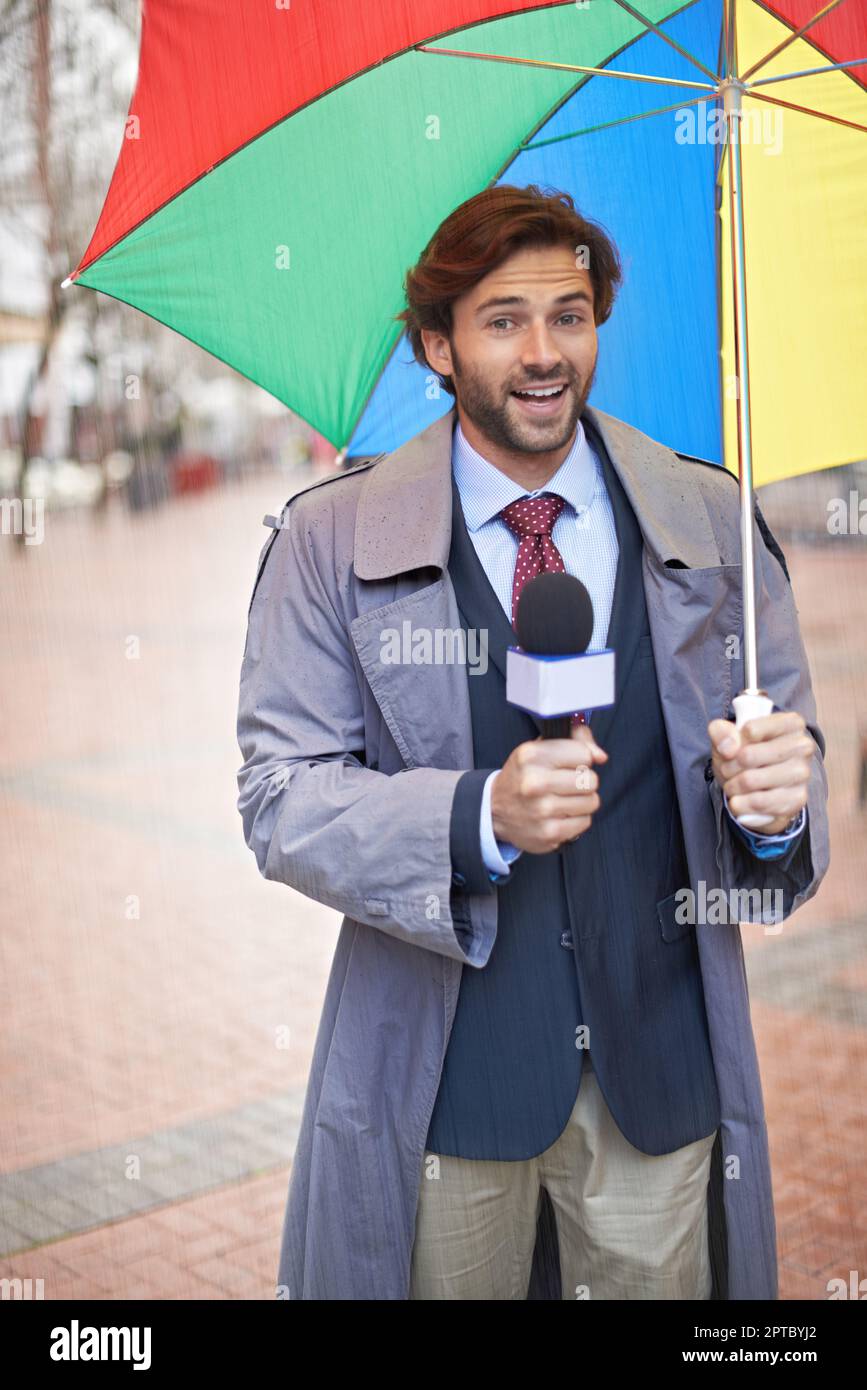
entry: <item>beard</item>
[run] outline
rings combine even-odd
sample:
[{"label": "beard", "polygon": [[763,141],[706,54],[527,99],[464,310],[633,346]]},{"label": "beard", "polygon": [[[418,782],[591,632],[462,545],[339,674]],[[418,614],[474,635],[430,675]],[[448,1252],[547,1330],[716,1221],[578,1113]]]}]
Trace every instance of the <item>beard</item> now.
[{"label": "beard", "polygon": [[[595,378],[597,361],[583,386],[572,367],[548,374],[547,381],[567,379],[566,400],[562,410],[555,418],[534,420],[524,416],[511,391],[495,386],[472,368],[464,367],[452,345],[452,378],[461,407],[480,432],[493,443],[512,452],[547,453],[564,447],[574,436],[578,420],[586,404]],[[547,383],[537,379],[533,384],[542,387]]]}]

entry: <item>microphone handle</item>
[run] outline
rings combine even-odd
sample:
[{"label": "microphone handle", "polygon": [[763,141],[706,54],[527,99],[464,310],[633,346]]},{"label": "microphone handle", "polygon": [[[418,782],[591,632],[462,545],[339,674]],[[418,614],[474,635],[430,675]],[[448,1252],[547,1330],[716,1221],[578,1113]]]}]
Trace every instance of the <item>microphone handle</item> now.
[{"label": "microphone handle", "polygon": [[588,717],[591,711],[578,711],[573,714],[539,719],[542,738],[568,738],[571,736],[572,718],[577,716],[579,723],[584,724],[590,723]]},{"label": "microphone handle", "polygon": [[555,738],[569,738],[571,727],[571,715],[540,719],[541,735],[544,739]]}]

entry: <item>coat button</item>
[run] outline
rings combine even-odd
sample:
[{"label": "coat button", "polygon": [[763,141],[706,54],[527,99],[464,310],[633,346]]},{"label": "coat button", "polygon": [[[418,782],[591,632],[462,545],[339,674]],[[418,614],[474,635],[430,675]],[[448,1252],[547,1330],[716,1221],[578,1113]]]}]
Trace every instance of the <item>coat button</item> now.
[{"label": "coat button", "polygon": [[459,887],[465,886],[466,882],[465,876],[459,872],[452,873],[452,884]]},{"label": "coat button", "polygon": [[559,940],[561,946],[567,949],[574,949],[572,935],[571,931],[566,930],[561,933]]}]

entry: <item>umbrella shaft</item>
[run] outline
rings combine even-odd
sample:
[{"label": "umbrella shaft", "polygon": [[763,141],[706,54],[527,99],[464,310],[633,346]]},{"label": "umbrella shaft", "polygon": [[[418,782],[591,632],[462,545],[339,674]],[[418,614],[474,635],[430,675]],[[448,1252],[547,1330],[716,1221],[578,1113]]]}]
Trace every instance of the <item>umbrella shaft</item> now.
[{"label": "umbrella shaft", "polygon": [[750,378],[745,283],[743,194],[741,148],[739,136],[742,85],[735,79],[722,84],[727,123],[731,206],[731,252],[735,330],[738,415],[738,450],[743,601],[745,690],[758,691],[753,516],[752,457],[750,411]]}]

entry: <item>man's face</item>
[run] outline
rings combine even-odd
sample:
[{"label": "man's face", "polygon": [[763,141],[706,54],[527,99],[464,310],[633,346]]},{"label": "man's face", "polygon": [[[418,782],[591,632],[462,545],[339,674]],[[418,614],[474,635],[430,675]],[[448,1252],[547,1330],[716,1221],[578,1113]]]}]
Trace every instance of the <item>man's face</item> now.
[{"label": "man's face", "polygon": [[[593,382],[597,358],[597,338],[593,310],[593,286],[588,270],[576,267],[573,249],[566,246],[521,249],[454,303],[452,340],[425,330],[422,337],[430,364],[453,379],[459,409],[491,444],[510,454],[550,455],[570,444]],[[515,394],[522,388],[546,388],[560,388],[554,395],[534,398]]]}]

